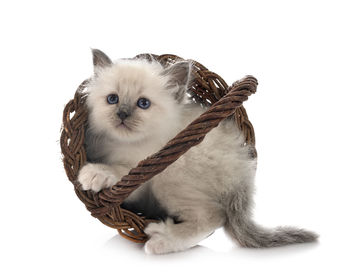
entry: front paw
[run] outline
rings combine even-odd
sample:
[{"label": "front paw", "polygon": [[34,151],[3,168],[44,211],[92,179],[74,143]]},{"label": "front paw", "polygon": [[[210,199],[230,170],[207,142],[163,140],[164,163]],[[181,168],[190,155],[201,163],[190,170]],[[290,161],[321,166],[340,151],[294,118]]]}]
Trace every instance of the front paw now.
[{"label": "front paw", "polygon": [[89,163],[82,167],[80,171],[78,176],[78,180],[81,185],[83,190],[91,190],[97,192],[105,188],[112,186],[117,183],[118,179],[105,165]]},{"label": "front paw", "polygon": [[165,235],[159,234],[155,234],[146,242],[145,247],[145,252],[148,254],[164,254],[169,253],[177,251],[176,250],[173,245],[173,244]]},{"label": "front paw", "polygon": [[174,240],[172,238],[169,230],[169,226],[174,225],[173,220],[169,218],[165,222],[151,223],[146,227],[145,232],[150,238],[145,245],[145,252],[148,254],[163,254],[177,251]]}]

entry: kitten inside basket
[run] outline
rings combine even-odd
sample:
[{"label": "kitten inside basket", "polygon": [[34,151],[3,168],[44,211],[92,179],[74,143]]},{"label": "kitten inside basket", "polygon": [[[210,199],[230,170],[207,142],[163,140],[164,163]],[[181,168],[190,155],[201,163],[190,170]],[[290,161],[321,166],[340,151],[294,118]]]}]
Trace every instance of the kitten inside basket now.
[{"label": "kitten inside basket", "polygon": [[[166,169],[133,192],[122,205],[132,211],[141,212],[149,218],[161,219],[160,223],[150,223],[144,231],[150,238],[145,245],[146,253],[159,254],[184,250],[194,246],[220,227],[224,227],[228,234],[243,247],[269,247],[313,241],[317,238],[316,234],[300,229],[288,227],[281,227],[274,229],[266,229],[254,223],[251,218],[251,210],[256,162],[251,156],[251,147],[244,144],[244,137],[232,120],[225,120],[219,126],[208,133],[202,143],[192,148]],[[192,101],[187,90],[191,79],[191,63],[187,61],[179,61],[165,69],[159,62],[142,59],[120,59],[113,63],[102,51],[93,49],[94,75],[88,89],[87,103],[89,114],[85,140],[88,162],[79,172],[78,179],[84,190],[99,191],[114,184],[141,160],[156,152],[192,121],[204,112],[205,108]]]}]

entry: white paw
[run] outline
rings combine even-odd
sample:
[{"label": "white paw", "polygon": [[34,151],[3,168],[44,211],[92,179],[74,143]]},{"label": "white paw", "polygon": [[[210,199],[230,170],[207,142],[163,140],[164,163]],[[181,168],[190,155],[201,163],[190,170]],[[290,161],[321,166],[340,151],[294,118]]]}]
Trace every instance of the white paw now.
[{"label": "white paw", "polygon": [[104,188],[106,188],[112,186],[117,183],[118,179],[117,178],[112,172],[108,170],[106,166],[99,164],[95,164],[89,163],[82,167],[82,168],[79,173],[78,178],[79,183],[81,183],[83,191],[84,190],[91,190],[97,192]]},{"label": "white paw", "polygon": [[146,242],[145,247],[145,252],[148,254],[163,254],[177,251],[176,249],[175,251],[173,244],[170,239],[165,236],[166,235],[159,234],[155,234]]},{"label": "white paw", "polygon": [[165,222],[155,223],[151,223],[146,227],[145,232],[150,238],[145,245],[145,252],[148,254],[163,254],[178,251],[171,237],[169,226],[174,224],[173,220],[169,218]]}]

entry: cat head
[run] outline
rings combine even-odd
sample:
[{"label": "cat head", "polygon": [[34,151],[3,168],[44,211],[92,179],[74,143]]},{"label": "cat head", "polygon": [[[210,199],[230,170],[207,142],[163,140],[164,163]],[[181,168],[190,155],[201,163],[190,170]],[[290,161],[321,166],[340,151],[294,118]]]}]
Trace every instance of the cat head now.
[{"label": "cat head", "polygon": [[89,127],[98,133],[103,133],[118,140],[128,142],[134,142],[166,135],[176,130],[183,105],[188,99],[186,92],[191,76],[191,63],[186,61],[178,62],[171,66],[164,68],[158,61],[149,61],[145,59],[120,59],[113,63],[110,58],[100,50],[93,49],[93,53],[94,75],[88,89],[87,105],[89,110]]}]

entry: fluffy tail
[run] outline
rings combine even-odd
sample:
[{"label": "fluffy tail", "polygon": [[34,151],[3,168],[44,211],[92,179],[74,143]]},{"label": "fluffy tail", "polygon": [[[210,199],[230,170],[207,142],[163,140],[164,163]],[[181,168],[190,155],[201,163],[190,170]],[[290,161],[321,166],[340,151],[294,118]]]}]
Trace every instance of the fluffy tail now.
[{"label": "fluffy tail", "polygon": [[299,243],[312,242],[319,238],[317,234],[312,232],[301,229],[290,227],[280,227],[273,229],[269,229],[261,227],[253,222],[250,217],[236,211],[229,210],[227,213],[227,217],[228,219],[225,228],[226,232],[232,237],[238,241],[241,246],[245,247],[258,248],[282,246],[290,244]]}]

